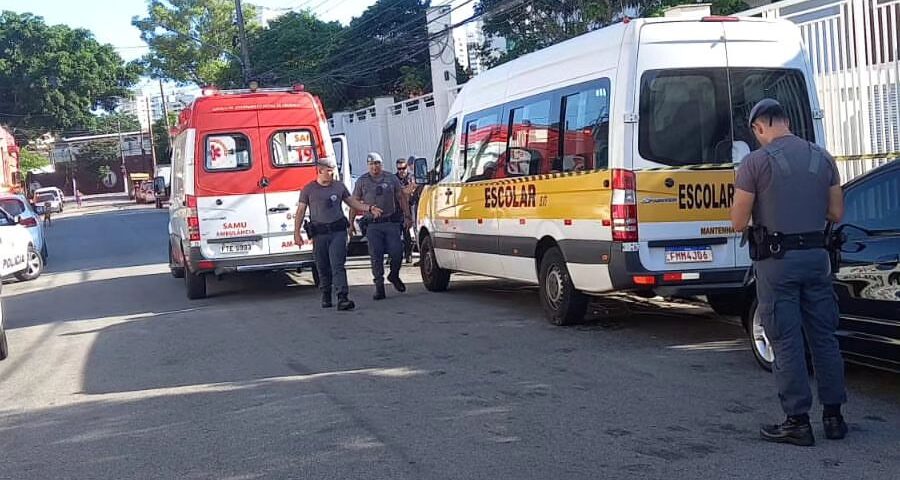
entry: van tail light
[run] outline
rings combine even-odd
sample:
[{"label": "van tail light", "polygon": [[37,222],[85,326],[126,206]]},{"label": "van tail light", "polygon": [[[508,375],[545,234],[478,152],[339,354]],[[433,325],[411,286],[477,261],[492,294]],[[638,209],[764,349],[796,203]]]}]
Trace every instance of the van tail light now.
[{"label": "van tail light", "polygon": [[618,169],[613,169],[612,174],[612,184],[613,188],[611,208],[612,230],[612,240],[620,242],[638,242],[638,227],[636,193],[636,177],[633,171]]},{"label": "van tail light", "polygon": [[186,195],[185,200],[185,204],[189,210],[187,218],[188,233],[190,242],[199,242],[201,238],[199,226],[199,218],[197,208],[197,200],[196,196]]},{"label": "van tail light", "polygon": [[706,16],[701,18],[701,22],[738,22],[740,21],[739,17],[729,16]]},{"label": "van tail light", "polygon": [[34,217],[30,217],[28,218],[22,218],[20,221],[20,225],[31,228],[32,227],[36,227],[38,226],[38,222],[36,218]]}]

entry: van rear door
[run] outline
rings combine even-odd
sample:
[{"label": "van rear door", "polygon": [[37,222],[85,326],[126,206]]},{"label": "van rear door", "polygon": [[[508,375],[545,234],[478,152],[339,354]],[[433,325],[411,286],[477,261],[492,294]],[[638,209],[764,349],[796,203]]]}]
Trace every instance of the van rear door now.
[{"label": "van rear door", "polygon": [[197,205],[201,238],[200,246],[203,257],[213,260],[217,259],[264,255],[269,253],[268,244],[263,241],[267,228],[265,217],[266,201],[263,188],[259,182],[263,174],[256,111],[232,111],[225,113],[211,113],[206,122],[221,128],[198,132],[197,160],[195,168]]},{"label": "van rear door", "polygon": [[636,175],[638,214],[639,255],[644,268],[652,271],[733,268],[735,264],[735,247],[737,240],[730,225],[729,212],[734,186],[732,123],[727,75],[727,59],[723,24],[718,22],[670,22],[645,24],[641,29],[637,63],[637,76],[638,134],[633,145],[633,169]]},{"label": "van rear door", "polygon": [[[267,152],[261,162],[263,171],[262,182],[265,187],[266,207],[265,212],[268,226],[267,237],[270,253],[275,254],[297,253],[298,249],[294,243],[293,238],[296,211],[300,192],[304,186],[315,179],[317,151],[322,149],[322,140],[317,128],[318,123],[315,110],[311,109],[282,109],[262,110],[258,112],[262,150]],[[298,250],[307,251],[312,250],[312,244],[307,244]]]}]

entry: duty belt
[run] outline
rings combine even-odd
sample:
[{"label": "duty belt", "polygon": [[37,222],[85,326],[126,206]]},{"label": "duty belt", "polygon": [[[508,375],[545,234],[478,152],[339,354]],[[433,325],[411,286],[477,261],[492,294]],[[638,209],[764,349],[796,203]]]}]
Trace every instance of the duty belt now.
[{"label": "duty belt", "polygon": [[826,232],[812,232],[792,234],[784,234],[780,232],[769,233],[765,227],[749,227],[742,238],[741,247],[749,242],[750,256],[752,260],[763,260],[769,258],[781,259],[788,250],[826,249]]}]

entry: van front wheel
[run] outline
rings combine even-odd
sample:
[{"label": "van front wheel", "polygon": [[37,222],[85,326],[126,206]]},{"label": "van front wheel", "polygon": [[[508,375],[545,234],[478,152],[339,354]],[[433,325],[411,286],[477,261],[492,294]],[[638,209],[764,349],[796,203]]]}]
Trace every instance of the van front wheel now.
[{"label": "van front wheel", "polygon": [[440,292],[444,291],[448,288],[450,279],[451,272],[440,267],[437,262],[432,240],[430,236],[425,236],[422,241],[420,263],[420,271],[423,282],[427,290],[434,292]]},{"label": "van front wheel", "polygon": [[189,300],[204,299],[207,295],[206,274],[196,274],[186,271],[184,276],[186,288],[186,293]]},{"label": "van front wheel", "polygon": [[539,294],[542,307],[548,319],[552,324],[562,326],[574,324],[583,321],[588,305],[588,297],[574,287],[563,256],[558,247],[553,247],[546,251],[541,260],[539,276]]}]

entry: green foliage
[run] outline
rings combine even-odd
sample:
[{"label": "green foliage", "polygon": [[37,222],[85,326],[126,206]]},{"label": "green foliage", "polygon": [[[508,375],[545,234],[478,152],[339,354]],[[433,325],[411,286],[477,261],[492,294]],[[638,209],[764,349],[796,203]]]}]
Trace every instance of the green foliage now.
[{"label": "green foliage", "polygon": [[50,164],[50,162],[48,158],[38,153],[26,148],[21,148],[18,155],[19,167],[19,172],[25,173],[40,169]]},{"label": "green foliage", "polygon": [[[198,85],[215,85],[225,88],[240,86],[242,82],[239,56],[238,29],[235,22],[235,8],[233,0],[147,0],[148,14],[144,17],[133,17],[132,24],[141,31],[141,37],[150,47],[150,53],[143,58],[142,64],[153,78],[164,78],[184,83],[194,83]],[[259,27],[253,22],[256,17],[255,7],[246,3],[242,6],[248,34],[252,34]]]},{"label": "green foliage", "polygon": [[[169,133],[165,120],[161,118],[155,122],[152,127],[155,152],[158,164],[166,164],[170,163],[171,155],[171,147]],[[177,125],[177,114],[173,113],[169,113],[169,127]]]},{"label": "green foliage", "polygon": [[[741,0],[708,0],[711,5],[711,14],[716,15],[729,15],[751,8]],[[646,12],[643,16],[650,17],[659,17],[664,15],[665,10],[674,6],[689,4],[695,4],[695,1],[687,0],[658,0],[648,4],[644,11]]]},{"label": "green foliage", "polygon": [[115,108],[118,97],[126,96],[130,87],[136,83],[140,69],[134,64],[125,64],[111,45],[101,45],[88,30],[70,28],[63,25],[48,26],[40,16],[3,11],[0,15],[0,113],[0,120],[25,133],[30,140],[50,131],[58,131],[89,125],[93,117],[92,111],[98,109],[111,110]]},{"label": "green foliage", "polygon": [[141,126],[138,118],[132,114],[114,112],[109,114],[98,115],[94,117],[91,123],[91,132],[98,134],[107,134],[119,132],[121,127],[121,132],[127,132],[140,130]]},{"label": "green foliage", "polygon": [[76,155],[76,167],[79,172],[86,172],[95,175],[98,181],[102,180],[108,172],[111,165],[121,164],[119,148],[117,142],[92,142],[81,147]]}]

